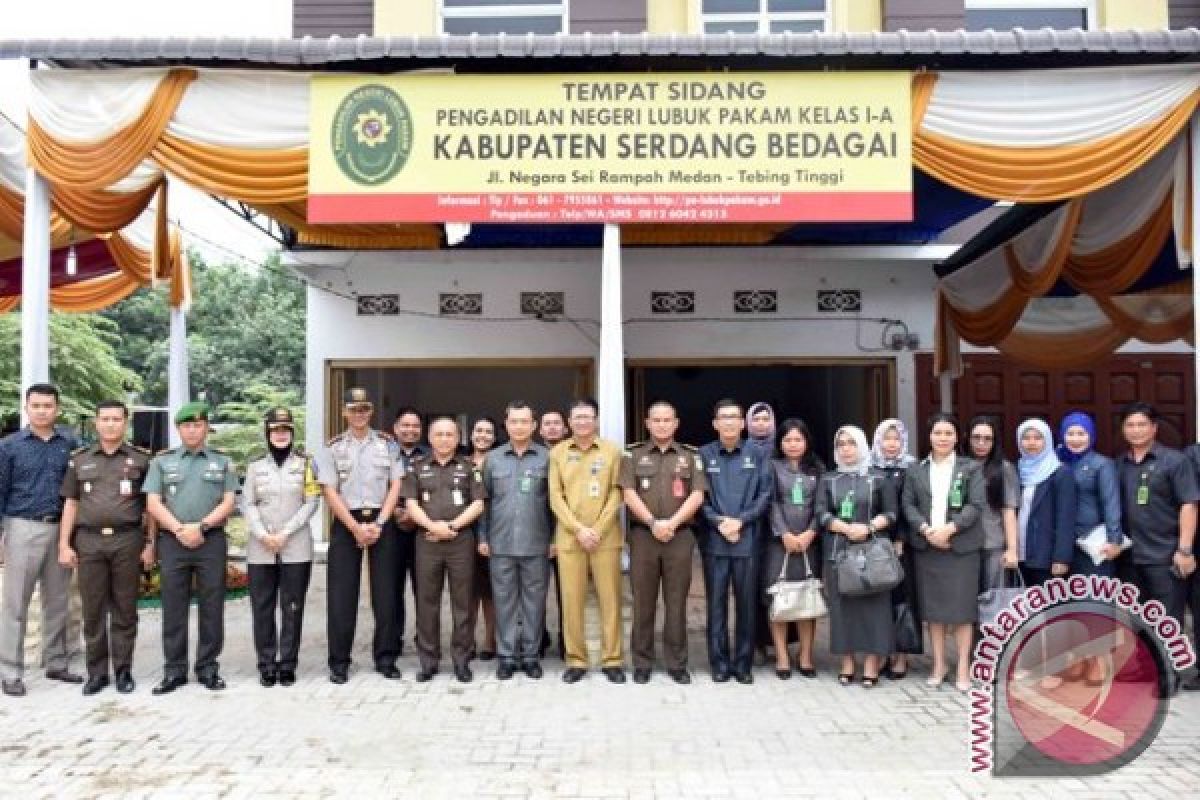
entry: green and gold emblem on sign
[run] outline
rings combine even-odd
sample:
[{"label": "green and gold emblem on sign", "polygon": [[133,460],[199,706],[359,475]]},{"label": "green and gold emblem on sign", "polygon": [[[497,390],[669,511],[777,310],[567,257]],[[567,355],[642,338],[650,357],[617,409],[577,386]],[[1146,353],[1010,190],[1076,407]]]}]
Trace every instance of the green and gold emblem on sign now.
[{"label": "green and gold emblem on sign", "polygon": [[334,116],[331,134],[331,143],[336,162],[343,173],[357,183],[369,186],[381,184],[391,179],[403,168],[411,150],[413,138],[412,119],[407,106],[398,94],[385,86],[372,84],[358,88],[344,98]]}]

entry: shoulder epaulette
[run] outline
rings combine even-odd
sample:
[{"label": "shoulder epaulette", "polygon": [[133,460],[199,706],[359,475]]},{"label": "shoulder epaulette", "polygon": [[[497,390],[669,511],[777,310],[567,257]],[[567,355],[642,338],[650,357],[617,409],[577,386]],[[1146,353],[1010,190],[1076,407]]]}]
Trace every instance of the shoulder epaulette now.
[{"label": "shoulder epaulette", "polygon": [[73,456],[80,454],[90,449],[91,445],[82,445],[71,451],[70,455]]},{"label": "shoulder epaulette", "polygon": [[129,444],[130,448],[139,453],[143,455],[149,456],[153,456],[154,454],[150,449],[134,444]]},{"label": "shoulder epaulette", "polygon": [[690,452],[698,452],[699,448],[696,446],[684,443],[679,443],[679,446],[683,449]]},{"label": "shoulder epaulette", "polygon": [[342,439],[345,435],[345,433],[335,435],[326,442],[326,446],[331,446]]},{"label": "shoulder epaulette", "polygon": [[626,445],[625,450],[630,451],[636,448],[644,446],[646,443],[645,439],[640,441],[633,442]]},{"label": "shoulder epaulette", "polygon": [[164,455],[175,452],[175,448],[168,448],[158,451],[153,455],[158,456]]},{"label": "shoulder epaulette", "polygon": [[293,446],[292,453],[297,456],[308,459],[309,455],[302,446]]}]

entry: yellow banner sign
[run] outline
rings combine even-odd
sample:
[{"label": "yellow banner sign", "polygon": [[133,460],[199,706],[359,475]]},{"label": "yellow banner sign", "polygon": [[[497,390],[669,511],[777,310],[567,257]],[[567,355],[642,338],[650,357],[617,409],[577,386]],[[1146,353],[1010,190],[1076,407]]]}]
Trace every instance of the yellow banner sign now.
[{"label": "yellow banner sign", "polygon": [[317,76],[312,81],[309,221],[316,223],[389,222],[600,223],[800,221],[906,221],[912,218],[910,75],[898,72],[838,73],[765,73]]}]

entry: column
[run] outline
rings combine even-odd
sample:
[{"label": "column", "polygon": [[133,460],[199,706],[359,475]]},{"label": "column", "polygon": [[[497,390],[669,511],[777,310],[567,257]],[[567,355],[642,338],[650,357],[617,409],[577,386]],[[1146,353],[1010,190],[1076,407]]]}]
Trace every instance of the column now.
[{"label": "column", "polygon": [[167,426],[170,448],[181,445],[177,429],[173,422],[174,414],[190,400],[190,389],[188,360],[186,310],[172,306],[169,310],[170,318],[168,364],[168,417]]},{"label": "column", "polygon": [[[1191,189],[1191,219],[1192,241],[1189,249],[1191,258],[1194,338],[1193,339],[1194,365],[1194,374],[1200,380],[1200,315],[1197,311],[1200,307],[1200,280],[1197,280],[1198,251],[1200,251],[1200,112],[1193,115],[1192,121],[1189,127],[1190,147],[1190,156],[1189,160]],[[1200,392],[1194,392],[1195,414],[1194,418],[1197,430],[1197,436],[1200,440]]]},{"label": "column", "polygon": [[49,309],[50,269],[50,188],[47,180],[30,167],[26,175],[23,245],[21,315],[21,407],[25,389],[32,384],[49,381]]},{"label": "column", "polygon": [[601,327],[597,375],[598,379],[599,429],[600,435],[623,447],[626,442],[625,427],[625,382],[622,298],[622,277],[620,243],[620,229],[618,225],[609,224],[604,226],[603,241],[601,283]]}]

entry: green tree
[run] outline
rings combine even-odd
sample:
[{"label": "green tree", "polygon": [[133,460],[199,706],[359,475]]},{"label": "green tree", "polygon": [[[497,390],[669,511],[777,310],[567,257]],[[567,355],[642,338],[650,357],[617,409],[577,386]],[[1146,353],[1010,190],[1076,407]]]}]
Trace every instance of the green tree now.
[{"label": "green tree", "polygon": [[[209,265],[193,252],[193,305],[188,314],[188,332],[190,380],[193,396],[202,393],[214,406],[255,401],[246,393],[253,384],[262,384],[303,398],[305,358],[305,301],[303,284],[281,266],[277,254],[270,257],[259,270],[232,263]],[[144,404],[165,405],[169,318],[165,290],[144,289],[103,313],[119,326],[124,341],[120,351],[122,363],[145,376]]]},{"label": "green tree", "polygon": [[[110,320],[95,314],[51,313],[49,326],[50,342],[50,380],[59,387],[62,397],[61,404],[64,417],[69,423],[76,423],[82,415],[91,416],[96,403],[105,399],[126,399],[129,394],[142,390],[142,381],[138,373],[122,364],[117,353],[122,338],[118,326]],[[0,413],[6,417],[19,413],[21,407],[20,390],[20,313],[0,314]]]}]

